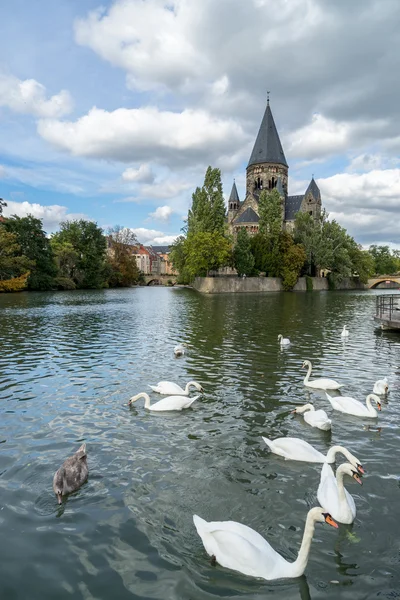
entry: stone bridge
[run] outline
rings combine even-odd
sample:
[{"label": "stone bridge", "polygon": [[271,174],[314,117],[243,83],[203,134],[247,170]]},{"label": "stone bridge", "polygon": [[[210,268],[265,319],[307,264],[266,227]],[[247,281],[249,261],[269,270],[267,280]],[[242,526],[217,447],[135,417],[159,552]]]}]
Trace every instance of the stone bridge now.
[{"label": "stone bridge", "polygon": [[383,275],[378,277],[370,278],[368,281],[368,285],[367,283],[369,289],[377,288],[381,283],[391,283],[396,284],[400,289],[400,275]]},{"label": "stone bridge", "polygon": [[169,282],[172,282],[173,285],[175,285],[177,277],[177,275],[167,274],[169,275],[163,275],[153,274],[151,275],[144,275],[144,277],[145,285],[149,286],[158,285],[169,285],[168,281]]}]

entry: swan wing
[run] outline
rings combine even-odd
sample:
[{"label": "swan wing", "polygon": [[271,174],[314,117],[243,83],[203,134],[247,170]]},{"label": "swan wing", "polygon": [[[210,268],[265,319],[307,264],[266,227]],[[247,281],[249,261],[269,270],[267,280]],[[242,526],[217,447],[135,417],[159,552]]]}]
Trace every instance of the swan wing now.
[{"label": "swan wing", "polygon": [[309,382],[305,384],[309,387],[318,388],[316,389],[332,390],[336,390],[344,386],[342,385],[344,384],[340,384],[334,380],[326,378],[320,378]]},{"label": "swan wing", "polygon": [[152,388],[154,389],[152,390],[156,391],[161,394],[182,395],[186,395],[184,390],[177,384],[173,382],[169,381],[162,381],[157,384],[157,389]]},{"label": "swan wing", "polygon": [[327,430],[331,429],[331,421],[324,410],[319,410],[315,411],[309,411],[304,414],[304,420],[309,424],[314,427],[316,427],[322,430]]},{"label": "swan wing", "polygon": [[369,411],[365,405],[359,401],[351,397],[339,396],[334,399],[335,403],[339,408],[336,409],[345,413],[355,415],[368,415]]},{"label": "swan wing", "polygon": [[150,407],[151,410],[156,411],[182,410],[190,407],[192,403],[200,397],[197,396],[190,398],[183,396],[178,396],[170,396],[159,401],[154,404]]},{"label": "swan wing", "polygon": [[295,460],[309,462],[324,462],[327,458],[307,442],[301,439],[288,437],[276,439],[272,441],[264,437],[262,438],[269,447],[271,451],[289,460]]},{"label": "swan wing", "polygon": [[284,576],[289,565],[282,556],[276,552],[262,536],[252,529],[242,524],[233,521],[215,522],[208,523],[195,514],[193,518],[198,533],[202,540],[207,553],[215,556],[218,563],[222,566],[255,577],[261,577],[268,580]]}]

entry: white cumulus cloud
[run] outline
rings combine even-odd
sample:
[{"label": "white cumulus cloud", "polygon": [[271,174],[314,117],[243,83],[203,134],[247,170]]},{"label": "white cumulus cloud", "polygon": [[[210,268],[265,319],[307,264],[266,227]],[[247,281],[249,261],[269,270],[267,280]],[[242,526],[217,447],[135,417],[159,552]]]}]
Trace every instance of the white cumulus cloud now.
[{"label": "white cumulus cloud", "polygon": [[149,214],[149,216],[156,220],[165,221],[163,222],[168,222],[173,211],[171,207],[166,205],[165,206],[157,207],[157,208],[154,212]]},{"label": "white cumulus cloud", "polygon": [[37,117],[46,118],[56,118],[61,117],[71,112],[73,105],[72,98],[68,91],[62,89],[59,93],[48,98],[45,87],[34,79],[20,80],[12,75],[0,74],[0,106],[5,106],[17,113],[31,114]]},{"label": "white cumulus cloud", "polygon": [[167,235],[161,231],[151,229],[141,228],[131,228],[132,232],[135,233],[140,243],[144,245],[168,245],[173,243],[180,234],[172,235]]},{"label": "white cumulus cloud", "polygon": [[138,169],[132,168],[133,167],[128,168],[123,172],[122,177],[123,180],[128,182],[149,183],[153,183],[155,177],[153,172],[149,164],[141,164]]},{"label": "white cumulus cloud", "polygon": [[67,207],[59,205],[52,205],[46,206],[36,203],[31,203],[26,201],[20,202],[9,200],[7,200],[7,207],[3,209],[3,216],[8,217],[15,215],[22,217],[29,215],[31,215],[42,220],[43,224],[43,229],[48,233],[56,231],[59,227],[60,222],[63,221],[77,219],[89,219],[84,213],[69,213]]}]

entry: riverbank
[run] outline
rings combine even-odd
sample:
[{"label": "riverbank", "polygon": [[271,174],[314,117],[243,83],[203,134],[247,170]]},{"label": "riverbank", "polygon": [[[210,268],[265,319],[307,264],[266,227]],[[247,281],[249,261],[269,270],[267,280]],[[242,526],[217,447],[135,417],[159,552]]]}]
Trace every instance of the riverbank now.
[{"label": "riverbank", "polygon": [[[280,278],[268,277],[223,277],[196,277],[193,283],[193,288],[200,293],[208,294],[231,293],[248,293],[271,292],[279,292],[283,291],[282,282]],[[329,283],[327,278],[321,277],[300,277],[293,289],[294,292],[317,291],[325,291],[329,290]],[[334,288],[338,290],[352,290],[357,289],[361,290],[368,289],[368,285],[360,283],[358,280],[351,278],[345,278]],[[308,289],[307,286],[307,278],[308,280]]]}]

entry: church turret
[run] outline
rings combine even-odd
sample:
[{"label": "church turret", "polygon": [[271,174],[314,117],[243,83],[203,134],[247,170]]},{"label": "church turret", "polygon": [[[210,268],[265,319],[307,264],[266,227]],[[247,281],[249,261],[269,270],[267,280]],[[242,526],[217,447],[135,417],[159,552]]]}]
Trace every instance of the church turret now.
[{"label": "church turret", "polygon": [[270,190],[276,187],[280,177],[285,195],[287,191],[288,167],[268,99],[266,109],[260,127],[247,168],[246,179],[246,196],[251,193],[257,198],[262,189]]},{"label": "church turret", "polygon": [[304,198],[304,205],[303,209],[310,214],[315,218],[320,216],[321,212],[321,196],[319,188],[314,179],[313,175],[311,181],[306,191]]},{"label": "church turret", "polygon": [[230,196],[228,202],[228,222],[231,222],[232,220],[236,215],[240,207],[240,202],[236,185],[235,181],[234,180]]}]

